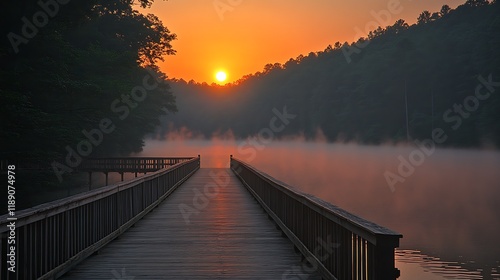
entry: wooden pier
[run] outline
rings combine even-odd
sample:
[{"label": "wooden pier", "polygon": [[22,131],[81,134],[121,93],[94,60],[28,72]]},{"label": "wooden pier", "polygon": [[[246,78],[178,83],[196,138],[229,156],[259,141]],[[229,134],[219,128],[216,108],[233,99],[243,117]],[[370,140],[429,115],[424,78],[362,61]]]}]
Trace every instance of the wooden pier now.
[{"label": "wooden pier", "polygon": [[[392,280],[400,276],[394,265],[394,248],[398,246],[401,235],[351,214],[326,202],[301,192],[264,174],[247,164],[231,157],[231,169],[199,169],[200,157],[187,159],[139,178],[42,205],[16,213],[17,273],[8,272],[6,262],[0,264],[1,279],[263,279],[361,279]],[[7,216],[2,216],[0,222],[2,260],[7,255],[9,230]]]},{"label": "wooden pier", "polygon": [[228,169],[200,169],[177,190],[168,197],[161,205],[121,236],[100,251],[98,255],[92,257],[71,271],[69,275],[62,279],[111,279],[115,273],[138,279],[281,279],[285,273],[293,273],[301,279],[321,279],[318,275],[297,269],[294,273],[292,268],[301,266],[301,257],[294,252],[292,243],[281,235],[259,205],[236,178]]}]

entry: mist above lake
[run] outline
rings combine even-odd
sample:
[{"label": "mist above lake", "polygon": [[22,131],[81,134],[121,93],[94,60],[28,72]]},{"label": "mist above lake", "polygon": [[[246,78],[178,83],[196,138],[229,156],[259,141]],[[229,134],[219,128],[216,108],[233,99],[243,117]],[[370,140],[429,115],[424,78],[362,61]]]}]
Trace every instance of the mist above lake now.
[{"label": "mist above lake", "polygon": [[[300,137],[281,141],[273,141],[259,146],[251,145],[251,140],[236,140],[227,134],[210,140],[196,139],[187,140],[185,135],[170,135],[166,141],[148,140],[140,156],[201,156],[201,167],[229,167],[229,155],[244,161],[275,178],[360,216],[403,234],[400,245],[399,259],[404,262],[401,279],[417,279],[423,275],[411,276],[407,267],[414,252],[423,259],[436,257],[457,263],[471,271],[486,270],[485,274],[498,275],[500,248],[495,244],[500,228],[500,171],[500,152],[492,150],[437,149],[418,166],[410,176],[404,178],[404,182],[397,182],[391,189],[384,175],[387,171],[398,175],[398,168],[401,163],[399,157],[407,158],[417,148],[413,146],[399,145],[365,146],[354,144],[327,143],[323,141],[309,142]],[[487,276],[483,279],[498,279]]]}]

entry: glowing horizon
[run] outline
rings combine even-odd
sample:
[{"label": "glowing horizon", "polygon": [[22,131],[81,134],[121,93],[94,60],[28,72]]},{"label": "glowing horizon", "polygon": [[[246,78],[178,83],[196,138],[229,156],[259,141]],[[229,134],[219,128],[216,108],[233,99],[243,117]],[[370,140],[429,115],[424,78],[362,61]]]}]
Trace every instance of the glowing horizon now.
[{"label": "glowing horizon", "polygon": [[[302,55],[306,56],[311,52],[323,51],[328,45],[332,45],[336,42],[353,42],[373,29],[373,22],[383,27],[391,25],[398,19],[403,19],[410,24],[415,23],[419,14],[423,11],[437,12],[445,3],[454,9],[466,0],[441,0],[432,2],[401,0],[352,1],[352,2],[324,0],[317,0],[313,2],[276,0],[271,2],[259,1],[233,1],[221,0],[209,1],[193,0],[188,3],[180,1],[155,1],[151,8],[143,12],[156,14],[171,32],[177,34],[177,40],[172,42],[173,48],[177,51],[177,55],[165,57],[165,61],[158,63],[159,68],[171,78],[210,84],[222,82],[215,80],[214,71],[224,68],[226,73],[231,73],[223,83],[231,83],[247,75],[262,71],[267,63],[284,63],[290,59]],[[388,14],[383,11],[391,10],[396,11]]]}]

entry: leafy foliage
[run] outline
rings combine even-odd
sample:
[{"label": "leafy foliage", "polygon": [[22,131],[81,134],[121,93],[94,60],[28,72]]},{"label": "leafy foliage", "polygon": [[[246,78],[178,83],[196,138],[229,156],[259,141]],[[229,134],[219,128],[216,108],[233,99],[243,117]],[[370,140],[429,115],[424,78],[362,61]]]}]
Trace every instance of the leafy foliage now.
[{"label": "leafy foliage", "polygon": [[[102,143],[94,147],[90,156],[124,155],[141,150],[144,135],[153,131],[159,123],[158,117],[169,111],[176,111],[175,101],[163,76],[155,65],[163,56],[176,53],[169,43],[176,38],[155,15],[144,15],[135,10],[133,6],[150,7],[152,0],[112,0],[68,1],[67,5],[54,1],[39,1],[46,3],[56,3],[57,9],[51,6],[53,15],[48,14],[37,2],[24,0],[4,2],[0,18],[3,42],[0,46],[0,60],[2,64],[0,76],[0,108],[2,119],[0,130],[1,148],[1,157],[13,160],[24,160],[49,165],[53,160],[65,158],[67,145],[76,150],[76,145],[87,137],[81,132],[99,128],[101,119],[110,119],[116,128],[112,133],[104,135]],[[149,76],[159,76],[160,83],[155,88],[148,90],[146,99],[129,108],[130,113],[125,119],[112,108],[113,101],[118,100],[123,105],[123,96],[130,96],[135,87],[143,85],[143,79]],[[26,36],[23,17],[38,29],[34,36]],[[22,43],[14,43],[8,34],[15,34],[25,39]],[[37,13],[45,13],[48,19],[44,25],[39,24],[42,17],[36,18]]]}]

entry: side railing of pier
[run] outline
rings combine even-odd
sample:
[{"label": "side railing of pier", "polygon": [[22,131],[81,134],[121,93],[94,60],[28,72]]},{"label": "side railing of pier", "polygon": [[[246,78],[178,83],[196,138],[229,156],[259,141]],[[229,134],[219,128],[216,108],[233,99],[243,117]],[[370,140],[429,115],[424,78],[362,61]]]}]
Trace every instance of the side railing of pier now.
[{"label": "side railing of pier", "polygon": [[[301,192],[290,186],[277,180],[247,164],[231,157],[231,169],[243,183],[287,237],[293,242],[296,249],[300,251],[312,268],[318,270],[324,279],[381,280],[393,280],[399,277],[399,271],[395,267],[395,248],[399,246],[399,240],[403,235],[356,216],[340,208],[313,196]],[[283,279],[287,279],[285,274]]]},{"label": "side railing of pier", "polygon": [[[129,172],[146,173],[169,167],[181,162],[190,160],[192,157],[108,157],[104,158],[86,158],[73,169],[80,172]],[[40,160],[26,159],[21,161],[11,160],[0,160],[0,171],[6,171],[8,165],[15,165],[16,169],[27,170],[52,170],[52,166],[46,162],[40,162]]]},{"label": "side railing of pier", "polygon": [[84,172],[137,172],[141,173],[146,172],[150,172],[169,167],[182,162],[192,159],[188,157],[171,157],[167,158],[159,157],[143,157],[139,158],[131,157],[116,157],[114,158],[89,158],[84,160],[76,169],[77,171]]},{"label": "side railing of pier", "polygon": [[[83,260],[93,254],[122,233],[154,208],[181,184],[200,168],[200,156],[179,161],[173,165],[127,182],[123,182],[41,205],[15,213],[15,220],[7,214],[0,217],[0,249],[2,256],[2,260],[0,264],[0,279],[54,279],[62,275]],[[13,259],[15,264],[15,273],[8,271],[9,265],[7,261]],[[4,261],[3,256],[10,256]],[[10,254],[13,245],[15,250]]]}]

